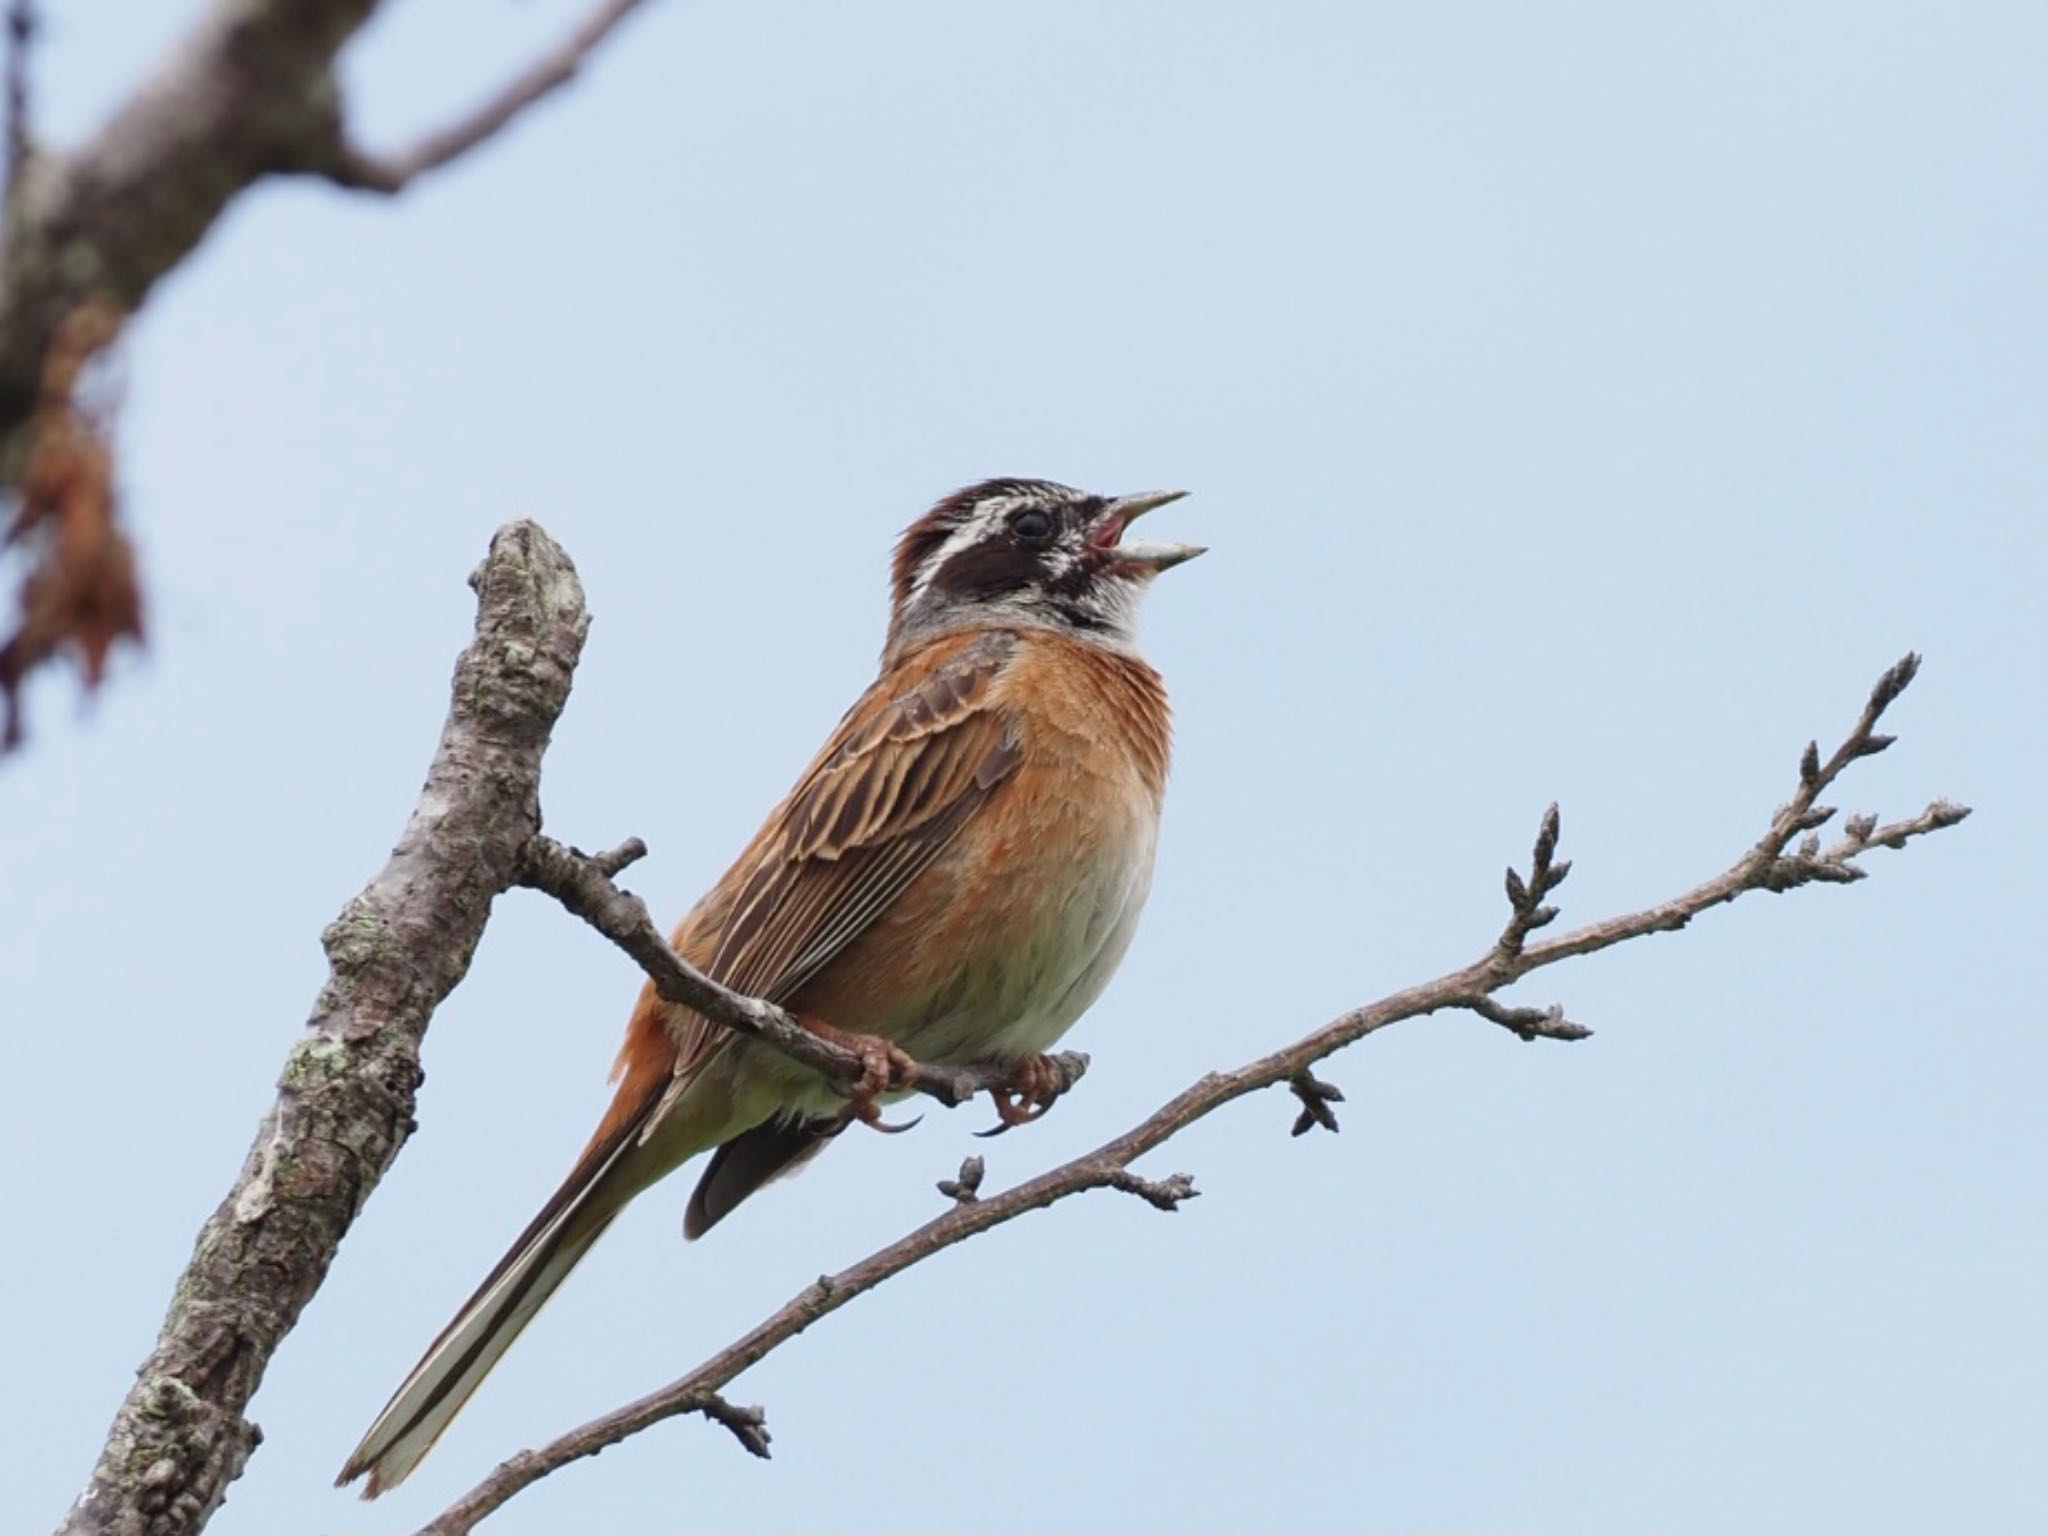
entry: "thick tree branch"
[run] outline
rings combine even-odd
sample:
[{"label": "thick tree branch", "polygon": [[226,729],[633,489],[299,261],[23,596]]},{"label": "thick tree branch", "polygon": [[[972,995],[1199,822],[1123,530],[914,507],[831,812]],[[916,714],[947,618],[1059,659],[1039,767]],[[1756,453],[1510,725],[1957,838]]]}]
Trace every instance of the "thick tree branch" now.
[{"label": "thick tree branch", "polygon": [[1559,824],[1555,806],[1544,817],[1528,877],[1511,872],[1507,882],[1512,914],[1503,938],[1472,964],[1342,1015],[1286,1047],[1231,1071],[1209,1073],[1130,1130],[1093,1151],[994,1196],[980,1195],[981,1169],[968,1167],[940,1188],[955,1204],[943,1214],[845,1270],[821,1278],[742,1337],[672,1384],[505,1463],[422,1531],[419,1536],[462,1536],[534,1481],[678,1414],[697,1412],[735,1377],[827,1315],[891,1277],[983,1231],[1090,1189],[1123,1189],[1169,1211],[1194,1192],[1184,1174],[1159,1182],[1135,1175],[1130,1165],[1190,1125],[1242,1096],[1287,1084],[1304,1103],[1296,1134],[1319,1122],[1335,1129],[1327,1104],[1341,1095],[1311,1074],[1315,1063],[1391,1024],[1451,1007],[1476,1012],[1530,1038],[1578,1039],[1588,1033],[1553,1009],[1516,1009],[1496,1002],[1494,994],[1531,971],[1689,923],[1692,917],[1754,889],[1781,891],[1803,883],[1861,878],[1851,860],[1875,846],[1900,847],[1912,837],[1957,824],[1968,809],[1937,800],[1918,817],[1879,828],[1871,818],[1855,818],[1836,847],[1785,853],[1792,839],[1827,819],[1814,801],[1848,764],[1891,743],[1873,732],[1876,721],[1912,678],[1919,659],[1910,655],[1881,678],[1856,728],[1825,766],[1809,747],[1794,800],[1777,812],[1765,836],[1726,872],[1667,902],[1606,920],[1542,944],[1528,945],[1527,934],[1556,915],[1539,905],[1562,881],[1567,866],[1554,862]]},{"label": "thick tree branch", "polygon": [[583,594],[570,560],[536,525],[520,522],[501,530],[471,582],[479,595],[475,635],[456,665],[450,712],[416,807],[389,861],[323,935],[331,968],[239,1177],[200,1235],[157,1342],[117,1415],[90,1483],[61,1528],[72,1536],[182,1536],[204,1526],[261,1436],[242,1415],[273,1353],[325,1276],[338,1244],[412,1129],[421,1040],[433,1011],[465,973],[495,897],[517,879],[522,853],[538,825],[542,755],[565,702],[587,628]]},{"label": "thick tree branch", "polygon": [[641,7],[645,0],[603,0],[557,45],[471,111],[404,150],[382,155],[358,149],[337,134],[330,155],[313,159],[307,167],[348,188],[387,194],[397,194],[423,175],[447,165],[493,138],[531,107],[572,81],[592,54],[629,15]]}]

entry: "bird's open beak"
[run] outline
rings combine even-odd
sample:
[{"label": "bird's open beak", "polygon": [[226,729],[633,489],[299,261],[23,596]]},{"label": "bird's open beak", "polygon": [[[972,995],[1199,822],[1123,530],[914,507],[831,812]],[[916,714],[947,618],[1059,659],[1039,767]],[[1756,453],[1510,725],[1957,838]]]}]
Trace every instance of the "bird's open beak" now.
[{"label": "bird's open beak", "polygon": [[1140,493],[1119,497],[1109,503],[1091,533],[1091,543],[1105,551],[1113,550],[1116,562],[1152,572],[1161,571],[1188,561],[1206,552],[1206,547],[1149,540],[1125,542],[1122,536],[1129,524],[1150,511],[1183,498],[1188,492],[1177,490]]}]

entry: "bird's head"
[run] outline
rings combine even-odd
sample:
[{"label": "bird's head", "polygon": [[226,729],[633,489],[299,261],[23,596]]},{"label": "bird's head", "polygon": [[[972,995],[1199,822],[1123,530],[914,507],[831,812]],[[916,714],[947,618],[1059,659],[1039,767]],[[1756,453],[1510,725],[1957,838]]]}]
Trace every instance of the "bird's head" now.
[{"label": "bird's head", "polygon": [[1124,538],[1135,519],[1186,494],[1171,490],[1107,498],[1044,480],[993,479],[949,495],[905,531],[896,551],[889,649],[932,634],[970,627],[1019,626],[1060,630],[1110,647],[1129,650],[1135,643],[1138,601],[1155,575],[1205,552],[1199,546]]}]

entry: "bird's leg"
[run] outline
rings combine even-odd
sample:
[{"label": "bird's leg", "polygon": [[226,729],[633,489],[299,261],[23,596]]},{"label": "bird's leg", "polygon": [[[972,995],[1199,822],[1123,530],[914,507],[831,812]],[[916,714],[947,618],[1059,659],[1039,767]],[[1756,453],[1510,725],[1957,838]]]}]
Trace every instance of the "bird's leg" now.
[{"label": "bird's leg", "polygon": [[1013,1065],[1009,1079],[1002,1086],[990,1089],[1002,1130],[1028,1123],[1043,1116],[1056,1100],[1065,1085],[1062,1072],[1048,1055],[1032,1054],[1021,1058]]},{"label": "bird's leg", "polygon": [[855,1055],[861,1060],[862,1074],[847,1090],[850,1117],[884,1133],[897,1133],[912,1128],[916,1120],[897,1125],[883,1121],[878,1101],[881,1094],[904,1090],[914,1083],[920,1066],[905,1050],[878,1036],[842,1030],[820,1019],[805,1015],[797,1015],[798,1024],[807,1032],[825,1042]]}]

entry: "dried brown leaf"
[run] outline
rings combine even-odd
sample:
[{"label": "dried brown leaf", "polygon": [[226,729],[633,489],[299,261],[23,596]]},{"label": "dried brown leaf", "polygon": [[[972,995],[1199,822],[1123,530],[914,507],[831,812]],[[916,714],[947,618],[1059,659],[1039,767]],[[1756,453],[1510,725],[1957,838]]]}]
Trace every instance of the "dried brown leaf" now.
[{"label": "dried brown leaf", "polygon": [[34,669],[67,652],[77,656],[88,691],[101,684],[112,648],[122,639],[143,639],[142,602],[132,544],[119,526],[114,484],[114,461],[104,422],[78,400],[78,382],[87,363],[118,336],[122,316],[110,301],[84,305],[60,328],[45,364],[43,389],[19,486],[17,508],[0,544],[25,549],[30,563],[19,590],[17,624],[0,649],[0,701],[6,711],[0,750],[19,744],[22,735],[20,689]]}]

